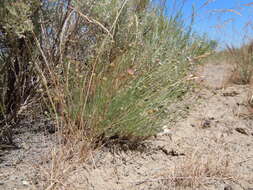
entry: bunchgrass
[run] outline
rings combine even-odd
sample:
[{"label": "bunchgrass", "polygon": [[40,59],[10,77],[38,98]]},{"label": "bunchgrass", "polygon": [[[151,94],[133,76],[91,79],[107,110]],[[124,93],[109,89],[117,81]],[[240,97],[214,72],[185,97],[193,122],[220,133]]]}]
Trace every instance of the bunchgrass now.
[{"label": "bunchgrass", "polygon": [[233,80],[231,81],[237,84],[249,84],[251,77],[252,79],[253,69],[253,43],[251,42],[247,44],[246,44],[239,48],[236,48],[231,46],[227,46],[227,50],[229,59],[230,62],[235,65],[233,75],[231,79]]},{"label": "bunchgrass", "polygon": [[[107,143],[111,140],[137,142],[152,136],[160,130],[160,124],[164,109],[169,103],[175,101],[185,93],[188,85],[185,79],[190,66],[187,57],[195,57],[210,51],[211,47],[208,41],[194,35],[185,27],[179,12],[176,16],[167,17],[159,7],[153,7],[148,1],[136,3],[132,1],[114,1],[95,2],[91,8],[89,18],[81,11],[87,9],[88,3],[80,3],[70,8],[81,21],[76,24],[80,30],[75,33],[74,38],[79,37],[73,49],[80,51],[82,44],[90,48],[77,56],[72,50],[65,54],[61,54],[59,63],[55,66],[49,65],[47,74],[43,74],[43,69],[38,67],[40,73],[46,80],[44,82],[48,96],[51,101],[52,114],[56,114],[58,128],[63,129],[66,139],[77,139],[96,143],[100,142]],[[74,19],[70,18],[66,24],[69,28]],[[82,32],[86,32],[86,37],[81,38]],[[91,23],[86,23],[88,18]],[[86,27],[87,31],[81,31]],[[54,84],[49,87],[49,83]]]}]

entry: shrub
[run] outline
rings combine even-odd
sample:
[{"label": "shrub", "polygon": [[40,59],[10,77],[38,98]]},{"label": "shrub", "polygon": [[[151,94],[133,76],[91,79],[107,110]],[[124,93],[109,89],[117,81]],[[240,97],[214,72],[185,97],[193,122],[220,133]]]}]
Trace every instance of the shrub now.
[{"label": "shrub", "polygon": [[[1,71],[0,84],[0,95],[1,93],[0,102],[0,135],[2,131],[10,130],[14,123],[18,123],[18,116],[24,112],[34,96],[35,96],[35,89],[38,83],[33,63],[33,60],[38,57],[33,38],[33,33],[39,36],[38,26],[38,19],[36,20],[40,6],[40,1],[35,0],[31,1],[10,1],[4,0],[0,2],[0,67]],[[10,137],[8,141],[12,141]],[[9,131],[8,134],[12,134]]]}]

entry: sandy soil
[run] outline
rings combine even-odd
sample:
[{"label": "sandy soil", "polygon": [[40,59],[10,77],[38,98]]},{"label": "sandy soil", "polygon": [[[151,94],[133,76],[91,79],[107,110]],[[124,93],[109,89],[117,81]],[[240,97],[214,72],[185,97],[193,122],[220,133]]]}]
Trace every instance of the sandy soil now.
[{"label": "sandy soil", "polygon": [[[192,94],[186,97],[184,101],[172,106],[168,110],[179,109],[176,122],[167,121],[162,132],[146,142],[136,151],[121,151],[117,148],[113,149],[103,148],[92,153],[91,158],[87,163],[77,164],[63,176],[56,178],[47,189],[54,189],[54,184],[60,184],[60,189],[126,190],[124,189],[139,190],[173,189],[246,190],[253,190],[253,120],[246,103],[248,96],[248,86],[233,85],[228,82],[231,75],[231,66],[224,63],[208,63],[199,69],[197,82],[199,85]],[[36,166],[46,163],[42,155],[48,155],[55,144],[54,136],[42,130],[34,132],[26,129],[15,137],[16,142],[21,145],[20,149],[14,150],[8,150],[8,154],[3,154],[0,159],[4,160],[0,164],[0,189],[46,189],[42,186]],[[189,113],[185,118],[185,112]]]},{"label": "sandy soil", "polygon": [[37,119],[34,121],[28,120],[30,121],[22,121],[19,127],[13,130],[14,136],[14,143],[17,147],[9,148],[0,148],[0,189],[7,190],[12,190],[31,189],[31,182],[36,185],[36,176],[38,172],[37,167],[43,163],[48,160],[50,154],[52,149],[57,145],[55,136],[52,134],[52,127],[49,121],[43,119]]}]

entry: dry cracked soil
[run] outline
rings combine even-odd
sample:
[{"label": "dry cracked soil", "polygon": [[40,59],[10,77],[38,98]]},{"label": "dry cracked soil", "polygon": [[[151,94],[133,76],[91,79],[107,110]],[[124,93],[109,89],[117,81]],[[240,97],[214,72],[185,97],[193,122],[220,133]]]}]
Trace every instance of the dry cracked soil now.
[{"label": "dry cracked soil", "polygon": [[[93,152],[88,161],[71,167],[67,164],[62,168],[66,175],[50,175],[50,168],[53,169],[53,165],[50,161],[50,156],[57,145],[56,137],[43,128],[44,123],[35,126],[30,123],[21,127],[21,131],[15,135],[14,142],[20,146],[15,149],[5,149],[0,151],[0,189],[6,190],[23,189],[55,189],[57,184],[61,184],[58,189],[119,190],[149,190],[166,189],[177,190],[181,189],[216,190],[253,190],[253,121],[252,114],[247,106],[249,86],[245,85],[235,85],[228,82],[233,69],[230,65],[222,62],[204,64],[199,68],[195,78],[197,85],[193,93],[187,95],[183,101],[172,105],[169,110],[182,110],[173,122],[169,120],[164,122],[163,131],[156,136],[146,141],[139,150],[123,150],[102,148]],[[47,175],[47,184],[41,176],[42,172]]]}]

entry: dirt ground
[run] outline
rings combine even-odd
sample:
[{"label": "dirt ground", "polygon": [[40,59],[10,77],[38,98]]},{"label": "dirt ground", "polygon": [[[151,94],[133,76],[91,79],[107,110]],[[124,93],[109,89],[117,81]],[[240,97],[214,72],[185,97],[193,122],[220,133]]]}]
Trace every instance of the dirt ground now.
[{"label": "dirt ground", "polygon": [[[50,163],[48,159],[57,142],[55,137],[42,127],[26,126],[15,136],[14,141],[21,147],[11,150],[0,150],[0,189],[53,189],[57,183],[62,185],[59,189],[120,190],[147,190],[166,189],[177,190],[181,189],[234,190],[253,190],[253,117],[247,106],[248,92],[249,86],[235,85],[228,82],[232,72],[231,66],[224,63],[209,63],[202,66],[197,73],[197,86],[192,94],[185,97],[185,100],[168,108],[167,110],[182,109],[175,122],[166,121],[162,132],[147,141],[136,151],[123,151],[103,148],[92,153],[91,158],[87,163],[77,164],[73,167],[63,176],[51,176],[51,186],[43,187],[38,167],[43,168],[42,164],[47,164],[50,171]],[[184,112],[188,113],[186,118]]]}]

